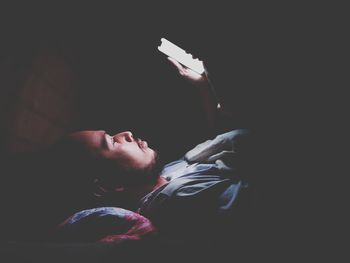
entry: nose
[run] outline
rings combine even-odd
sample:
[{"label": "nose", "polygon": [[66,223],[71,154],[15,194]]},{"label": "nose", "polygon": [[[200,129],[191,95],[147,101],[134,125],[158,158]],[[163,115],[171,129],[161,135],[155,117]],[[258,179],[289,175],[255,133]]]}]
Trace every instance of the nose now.
[{"label": "nose", "polygon": [[113,136],[114,141],[119,142],[117,143],[129,142],[133,142],[134,140],[132,133],[129,131],[124,131],[126,132],[122,132],[117,134]]}]

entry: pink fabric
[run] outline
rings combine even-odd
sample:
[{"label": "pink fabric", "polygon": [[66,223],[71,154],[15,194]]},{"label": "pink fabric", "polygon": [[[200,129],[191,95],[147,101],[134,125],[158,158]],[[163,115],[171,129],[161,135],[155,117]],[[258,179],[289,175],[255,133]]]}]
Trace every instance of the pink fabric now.
[{"label": "pink fabric", "polygon": [[137,240],[154,235],[158,232],[150,220],[139,214],[125,209],[113,207],[101,207],[81,211],[74,214],[59,225],[58,229],[56,233],[58,240],[66,242],[88,242],[119,243],[126,240]]}]

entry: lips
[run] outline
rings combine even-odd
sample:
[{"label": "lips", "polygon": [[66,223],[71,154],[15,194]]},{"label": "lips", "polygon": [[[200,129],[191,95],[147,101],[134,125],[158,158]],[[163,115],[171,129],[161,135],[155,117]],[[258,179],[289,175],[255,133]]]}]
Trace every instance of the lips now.
[{"label": "lips", "polygon": [[147,142],[146,141],[142,141],[140,138],[137,142],[140,148],[147,148],[148,146]]},{"label": "lips", "polygon": [[142,141],[142,143],[145,149],[146,147],[147,149],[148,145],[146,141]]}]

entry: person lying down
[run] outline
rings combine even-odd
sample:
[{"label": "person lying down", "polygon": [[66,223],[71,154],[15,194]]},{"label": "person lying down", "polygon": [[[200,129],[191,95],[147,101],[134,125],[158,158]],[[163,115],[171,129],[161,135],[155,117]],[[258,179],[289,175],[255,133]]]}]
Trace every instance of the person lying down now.
[{"label": "person lying down", "polygon": [[[219,135],[198,145],[188,152],[180,159],[166,164],[157,175],[145,180],[141,174],[128,175],[139,177],[128,180],[123,179],[119,182],[115,180],[97,179],[98,183],[94,193],[96,198],[104,204],[123,206],[121,200],[125,201],[128,207],[133,207],[133,211],[111,206],[88,209],[74,214],[61,225],[56,233],[60,240],[115,242],[122,240],[135,239],[156,234],[177,239],[197,239],[201,236],[206,236],[222,234],[223,226],[226,232],[229,227],[242,227],[242,218],[248,215],[240,208],[248,205],[249,182],[250,142],[250,131],[243,129],[237,129]],[[74,138],[83,144],[89,143],[86,137],[82,141],[80,136],[86,136],[86,132],[74,133]],[[140,221],[130,230],[126,226],[131,226],[127,222],[131,217]],[[133,143],[131,132],[121,133],[129,137],[123,143]],[[118,143],[123,144],[122,140],[118,138]],[[124,215],[129,213],[129,217]]]},{"label": "person lying down", "polygon": [[[5,212],[1,219],[1,240],[76,240],[85,241],[117,240],[127,232],[135,239],[134,233],[152,234],[156,233],[173,238],[188,239],[194,238],[199,239],[204,235],[212,234],[217,235],[230,229],[236,234],[246,221],[250,203],[250,180],[254,174],[254,144],[251,139],[251,132],[245,129],[237,129],[222,133],[200,144],[188,152],[180,159],[164,165],[155,150],[150,147],[146,141],[134,137],[130,130],[112,135],[103,130],[94,130],[78,131],[68,135],[47,151],[29,156],[2,156],[2,166],[6,172],[2,177],[4,187],[1,193],[1,206]],[[177,68],[181,76],[193,83],[203,100],[203,108],[208,114],[208,129],[213,131],[219,111],[223,111],[224,107],[217,109],[215,101],[211,100],[208,82],[205,77],[195,73],[169,58],[170,62]],[[112,224],[94,219],[103,217]],[[136,231],[137,226],[145,226],[142,231]],[[104,229],[100,234],[96,234],[99,227]],[[74,228],[81,229],[82,223],[84,231],[72,230]],[[125,220],[128,216],[134,220]]]}]

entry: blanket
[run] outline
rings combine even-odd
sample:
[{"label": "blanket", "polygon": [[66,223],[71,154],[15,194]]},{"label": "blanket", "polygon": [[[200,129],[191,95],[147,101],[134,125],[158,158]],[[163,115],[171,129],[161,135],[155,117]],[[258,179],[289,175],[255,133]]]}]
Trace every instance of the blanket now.
[{"label": "blanket", "polygon": [[128,240],[139,240],[156,234],[156,229],[148,219],[134,212],[125,209],[114,207],[99,207],[80,211],[74,214],[61,223],[53,234],[53,240],[65,242],[108,242],[119,243]]}]

